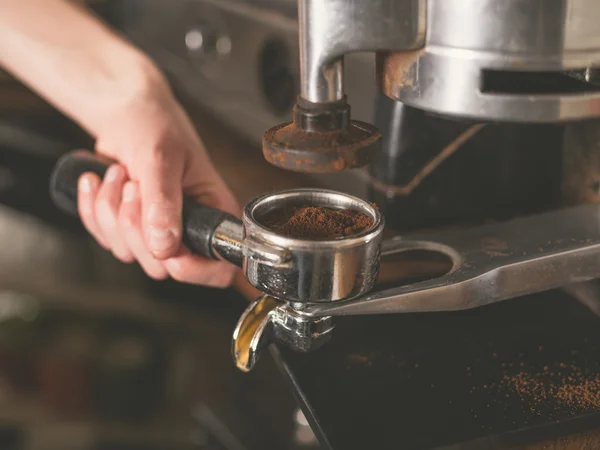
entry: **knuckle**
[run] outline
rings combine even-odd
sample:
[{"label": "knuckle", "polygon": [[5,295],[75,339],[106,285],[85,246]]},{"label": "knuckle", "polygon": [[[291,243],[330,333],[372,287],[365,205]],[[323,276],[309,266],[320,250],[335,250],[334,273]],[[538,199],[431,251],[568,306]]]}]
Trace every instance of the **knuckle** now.
[{"label": "knuckle", "polygon": [[172,153],[168,149],[169,145],[167,145],[167,142],[163,140],[162,142],[158,142],[154,145],[153,145],[148,153],[149,157],[145,160],[146,162],[146,170],[161,171],[170,166],[173,161],[171,157]]},{"label": "knuckle", "polygon": [[93,207],[90,201],[82,201],[80,200],[78,204],[78,211],[81,218],[86,224],[92,222],[94,217],[94,212]]},{"label": "knuckle", "polygon": [[133,263],[135,260],[131,252],[126,251],[121,249],[113,248],[112,251],[113,256],[120,261],[124,263]]},{"label": "knuckle", "polygon": [[96,201],[96,210],[98,214],[98,215],[113,214],[114,210],[115,209],[113,205],[107,197],[99,195]]},{"label": "knuckle", "polygon": [[112,164],[108,169],[104,177],[104,181],[105,185],[113,187],[113,186],[117,185],[122,182],[122,181],[125,176],[125,168],[118,164]]},{"label": "knuckle", "polygon": [[134,230],[136,230],[139,226],[139,219],[137,214],[132,210],[122,210],[119,219],[120,224],[121,228],[128,232]]},{"label": "knuckle", "polygon": [[97,202],[109,206],[113,209],[121,203],[121,191],[118,186],[110,183],[105,182],[99,192],[97,196]]},{"label": "knuckle", "polygon": [[149,278],[156,280],[164,280],[168,278],[168,272],[162,268],[148,268],[144,270]]},{"label": "knuckle", "polygon": [[176,260],[170,261],[168,272],[172,278],[176,281],[181,282],[188,282],[187,272],[180,262]]},{"label": "knuckle", "polygon": [[184,275],[183,273],[176,271],[169,271],[169,273],[172,279],[178,282],[185,283],[187,282],[187,280]]},{"label": "knuckle", "polygon": [[233,282],[235,276],[235,272],[232,268],[228,267],[224,267],[218,263],[212,271],[210,275],[207,279],[207,285],[217,288],[226,288],[230,287]]},{"label": "knuckle", "polygon": [[82,218],[88,218],[93,216],[94,210],[94,199],[92,196],[85,194],[79,194],[77,202],[78,212]]},{"label": "knuckle", "polygon": [[148,203],[147,212],[147,216],[148,226],[159,229],[169,229],[178,227],[180,219],[180,211],[166,195],[164,198],[158,199],[154,199]]},{"label": "knuckle", "polygon": [[96,214],[98,222],[102,224],[103,227],[114,228],[116,220],[117,214],[116,207],[112,204],[106,199],[99,198],[96,207]]}]

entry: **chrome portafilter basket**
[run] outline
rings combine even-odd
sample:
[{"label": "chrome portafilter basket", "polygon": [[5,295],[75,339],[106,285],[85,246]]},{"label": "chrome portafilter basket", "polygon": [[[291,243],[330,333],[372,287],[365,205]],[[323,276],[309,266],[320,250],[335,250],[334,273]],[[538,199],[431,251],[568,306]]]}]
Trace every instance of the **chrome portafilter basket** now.
[{"label": "chrome portafilter basket", "polygon": [[[362,200],[349,195],[327,190],[309,189],[300,189],[268,194],[258,197],[247,204],[243,212],[244,246],[247,250],[243,265],[244,273],[250,283],[265,294],[250,305],[240,319],[234,331],[232,351],[236,365],[245,372],[252,368],[264,348],[274,341],[298,351],[311,351],[323,345],[330,337],[334,325],[331,317],[308,318],[301,312],[307,305],[351,299],[367,292],[373,287],[378,276],[381,244],[384,221],[377,208]],[[265,225],[265,218],[274,212],[282,211],[301,206],[316,206],[359,211],[370,217],[372,225],[362,232],[351,236],[322,240],[291,238],[274,232]],[[265,258],[257,250],[260,246],[278,254],[280,258]]]},{"label": "chrome portafilter basket", "polygon": [[[243,219],[244,234],[242,247],[246,247],[243,269],[246,277],[251,284],[264,293],[292,303],[320,303],[352,298],[369,291],[374,284],[378,274],[381,238],[383,220],[378,210],[369,203],[352,196],[328,190],[299,189],[262,195],[248,203],[244,208]],[[367,230],[353,236],[325,240],[303,239],[287,237],[270,230],[265,224],[265,218],[276,212],[302,206],[316,206],[359,211],[370,217],[372,224]],[[261,247],[278,254],[280,258],[267,258],[252,249]]]},{"label": "chrome portafilter basket", "polygon": [[[301,313],[307,306],[350,299],[366,293],[373,287],[378,276],[381,244],[384,220],[377,208],[362,199],[335,191],[315,189],[297,189],[261,195],[244,206],[242,221],[231,215],[186,198],[183,207],[183,241],[191,251],[208,258],[224,260],[241,267],[248,281],[264,294],[249,306],[240,319],[234,332],[232,349],[235,362],[241,370],[248,371],[253,367],[262,350],[272,342],[277,342],[298,351],[309,351],[322,346],[328,339],[333,326],[331,317],[307,317]],[[372,222],[369,228],[351,236],[327,239],[308,239],[285,236],[270,229],[266,219],[274,213],[302,206],[315,206],[358,211],[368,216]],[[77,214],[77,181],[84,172],[94,172],[103,177],[109,163],[86,151],[75,151],[64,156],[58,161],[51,179],[51,194],[56,204],[62,209],[73,214]]]}]

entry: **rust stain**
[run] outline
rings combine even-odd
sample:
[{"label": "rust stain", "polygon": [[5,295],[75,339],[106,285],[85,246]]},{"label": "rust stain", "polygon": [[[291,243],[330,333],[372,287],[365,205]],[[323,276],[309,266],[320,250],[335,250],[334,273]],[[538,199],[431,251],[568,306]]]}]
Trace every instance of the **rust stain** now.
[{"label": "rust stain", "polygon": [[292,171],[318,173],[336,172],[366,166],[374,156],[373,146],[381,137],[381,132],[372,133],[369,129],[363,128],[363,123],[359,121],[353,121],[353,125],[345,129],[326,132],[308,131],[303,130],[291,122],[267,131],[263,138],[263,154],[266,160],[275,166]]},{"label": "rust stain", "polygon": [[500,239],[492,237],[488,237],[490,238],[483,238],[482,241],[482,245],[485,249],[492,250],[508,250],[508,243]]},{"label": "rust stain", "polygon": [[491,256],[510,256],[510,252],[508,250],[508,243],[498,238],[490,237],[488,238],[483,238],[481,242],[482,250],[485,253]]},{"label": "rust stain", "polygon": [[425,52],[424,48],[412,51],[402,52],[379,53],[377,57],[377,68],[381,78],[382,87],[385,92],[391,92],[396,93],[405,88],[415,88],[415,82],[418,78],[418,65],[421,55]]}]

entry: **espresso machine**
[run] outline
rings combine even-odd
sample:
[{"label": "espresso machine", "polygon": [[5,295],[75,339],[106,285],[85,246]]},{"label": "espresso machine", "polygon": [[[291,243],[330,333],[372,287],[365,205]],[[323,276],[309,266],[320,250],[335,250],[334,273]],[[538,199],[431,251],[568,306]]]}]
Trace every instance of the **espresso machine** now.
[{"label": "espresso machine", "polygon": [[[251,306],[235,331],[234,348],[248,326],[255,332],[245,351],[248,370],[271,337],[302,351],[318,348],[332,335],[331,317],[462,310],[595,279],[599,275],[597,207],[593,203],[600,184],[593,173],[599,97],[595,55],[600,45],[595,28],[600,12],[593,2],[510,0],[502,3],[474,1],[304,0],[297,2],[298,42],[298,95],[293,95],[294,66],[272,68],[273,77],[262,78],[266,69],[260,64],[257,78],[270,88],[262,92],[273,116],[262,115],[264,121],[274,121],[261,138],[264,158],[281,169],[316,174],[346,173],[363,182],[390,230],[398,235],[382,241],[380,253],[363,264],[363,271],[379,272],[379,258],[391,259],[403,253],[429,253],[445,260],[449,268],[442,276],[406,285],[394,286],[373,290],[373,279],[364,286],[341,289],[339,280],[346,277],[342,262],[312,262],[301,268],[301,260],[295,261],[292,277],[277,271],[268,271],[280,284],[277,288],[247,262],[256,258],[255,242],[243,241],[254,227],[251,209],[254,203],[282,204],[279,198],[258,199],[247,207],[243,224],[226,236],[217,231],[212,254],[245,267],[246,276],[260,290],[285,301],[268,313],[260,301]],[[184,31],[186,50],[200,52],[199,72],[214,79],[218,69],[234,64],[235,37],[245,30],[250,37],[249,18],[258,17],[271,26],[253,36],[260,44],[248,44],[276,54],[284,66],[289,57],[273,36],[282,36],[284,28],[272,31],[293,15],[289,2],[226,2],[198,1],[187,5],[199,22]],[[343,70],[346,57],[358,53],[375,54],[375,81],[379,91],[372,120],[354,118],[345,87],[346,74],[352,78],[353,70]],[[261,236],[258,240],[272,247],[294,248],[293,244]],[[155,42],[171,42],[154,48],[158,60],[173,43],[154,33]],[[219,249],[219,240],[238,243],[235,257]],[[263,258],[282,265],[281,252],[269,250]],[[320,266],[326,275],[291,278]],[[141,21],[131,29],[133,38],[144,36]],[[278,124],[274,116],[283,115],[288,104],[289,119]],[[232,92],[238,89],[233,76],[225,81]],[[237,121],[243,116],[242,101],[237,102]],[[259,316],[263,326],[248,325]],[[355,262],[344,269],[360,270]]]},{"label": "espresso machine", "polygon": [[[600,334],[597,315],[600,292],[595,280],[600,277],[600,120],[600,8],[594,0],[328,0],[270,1],[196,0],[164,12],[160,30],[144,20],[137,1],[127,2],[124,26],[130,37],[159,61],[178,85],[243,133],[256,137],[261,127],[263,156],[271,165],[353,186],[355,196],[325,189],[265,194],[245,206],[243,221],[192,206],[184,211],[188,244],[199,253],[240,265],[253,286],[265,293],[244,312],[234,333],[232,349],[237,367],[250,371],[268,347],[291,386],[321,446],[332,449],[375,448],[505,448],[531,441],[536,433],[546,437],[596,428],[600,423]],[[351,242],[301,243],[268,233],[260,225],[260,213],[280,205],[312,203],[331,206],[352,205],[372,216],[374,227]],[[72,205],[75,195],[71,188],[82,169],[104,171],[84,154],[62,162],[63,176],[54,178],[58,202]],[[149,1],[145,10],[163,11],[164,4]],[[240,61],[259,70],[230,70]],[[165,31],[178,29],[177,39]]]}]

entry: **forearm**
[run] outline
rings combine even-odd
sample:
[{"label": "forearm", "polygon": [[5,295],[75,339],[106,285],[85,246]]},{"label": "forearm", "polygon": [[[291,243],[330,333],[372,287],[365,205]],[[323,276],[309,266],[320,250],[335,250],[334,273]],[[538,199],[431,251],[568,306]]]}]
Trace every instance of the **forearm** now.
[{"label": "forearm", "polygon": [[148,58],[83,9],[65,0],[0,0],[0,65],[83,126],[92,134],[97,135],[104,119],[112,110],[120,108],[164,83],[161,75]]}]

